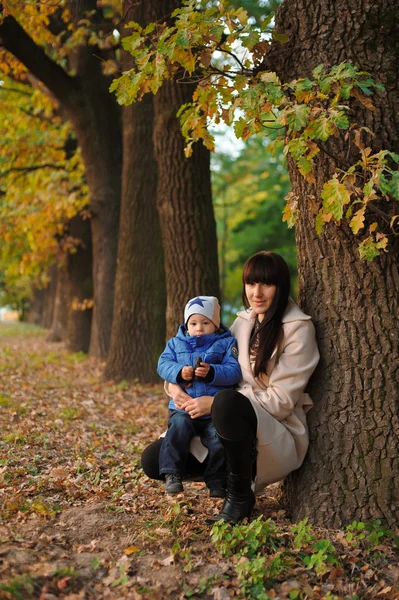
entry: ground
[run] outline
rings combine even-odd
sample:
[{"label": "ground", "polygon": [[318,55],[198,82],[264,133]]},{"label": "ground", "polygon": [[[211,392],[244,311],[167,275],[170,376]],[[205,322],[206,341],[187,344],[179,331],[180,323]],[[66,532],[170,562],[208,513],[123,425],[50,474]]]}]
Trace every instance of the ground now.
[{"label": "ground", "polygon": [[184,493],[174,497],[165,495],[162,483],[147,479],[140,467],[140,451],[166,427],[166,407],[162,385],[150,386],[134,382],[116,384],[102,380],[102,364],[81,354],[69,354],[61,344],[47,343],[44,330],[21,324],[0,325],[0,598],[52,600],[56,598],[93,600],[128,598],[142,600],[199,598],[221,600],[230,598],[358,600],[365,599],[399,599],[398,537],[378,522],[373,524],[355,523],[341,531],[314,529],[306,521],[293,526],[279,500],[279,485],[270,486],[257,500],[253,522],[233,528],[224,525],[211,529],[203,523],[206,518],[218,513],[222,501],[210,499],[202,482],[186,482]]}]

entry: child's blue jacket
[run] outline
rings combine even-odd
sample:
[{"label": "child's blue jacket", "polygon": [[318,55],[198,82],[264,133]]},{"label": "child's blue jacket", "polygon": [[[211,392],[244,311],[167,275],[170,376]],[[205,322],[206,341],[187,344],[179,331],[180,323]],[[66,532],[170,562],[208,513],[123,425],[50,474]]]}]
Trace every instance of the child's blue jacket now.
[{"label": "child's blue jacket", "polygon": [[[234,387],[241,378],[241,371],[238,361],[237,341],[231,334],[230,330],[222,324],[217,332],[198,337],[186,335],[186,327],[182,324],[178,330],[177,335],[169,340],[164,351],[159,358],[157,372],[167,382],[181,385],[181,380],[177,380],[181,369],[185,366],[195,367],[195,363],[198,357],[201,357],[201,361],[212,366],[214,371],[214,378],[209,382],[193,380],[192,385],[184,390],[191,397],[196,398],[204,395],[213,396],[222,389]],[[168,408],[178,410],[172,398]]]}]

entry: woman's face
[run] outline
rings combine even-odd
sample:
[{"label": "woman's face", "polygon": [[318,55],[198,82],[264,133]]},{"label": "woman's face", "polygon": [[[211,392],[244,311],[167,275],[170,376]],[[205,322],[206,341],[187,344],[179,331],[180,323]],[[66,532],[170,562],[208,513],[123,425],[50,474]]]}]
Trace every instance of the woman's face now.
[{"label": "woman's face", "polygon": [[258,316],[260,323],[263,319],[265,314],[271,305],[276,292],[276,286],[260,283],[245,283],[245,292],[251,307]]}]

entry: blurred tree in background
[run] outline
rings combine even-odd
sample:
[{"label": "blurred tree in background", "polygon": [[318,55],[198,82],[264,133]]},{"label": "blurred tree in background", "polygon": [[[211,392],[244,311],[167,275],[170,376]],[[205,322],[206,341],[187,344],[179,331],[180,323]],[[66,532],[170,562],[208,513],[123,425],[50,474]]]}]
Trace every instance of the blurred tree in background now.
[{"label": "blurred tree in background", "polygon": [[242,267],[248,257],[260,250],[272,250],[283,255],[289,265],[293,281],[293,292],[295,296],[296,268],[295,237],[293,232],[282,220],[282,212],[285,204],[284,199],[289,190],[289,175],[283,163],[282,143],[278,145],[273,154],[266,149],[270,139],[261,135],[248,139],[237,157],[227,152],[216,152],[212,160],[214,202],[218,231],[219,258],[222,300],[224,304],[225,320],[227,324],[241,305]]}]

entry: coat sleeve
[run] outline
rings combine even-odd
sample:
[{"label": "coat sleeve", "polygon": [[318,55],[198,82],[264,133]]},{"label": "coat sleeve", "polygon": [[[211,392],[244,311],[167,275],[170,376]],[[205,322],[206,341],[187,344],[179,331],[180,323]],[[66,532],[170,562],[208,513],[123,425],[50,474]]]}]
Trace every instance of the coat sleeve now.
[{"label": "coat sleeve", "polygon": [[285,335],[286,341],[283,351],[279,357],[277,362],[270,375],[268,387],[264,391],[252,389],[252,393],[263,408],[279,421],[286,419],[294,410],[295,406],[300,399],[311,376],[319,361],[319,353],[315,337],[315,331],[312,321],[297,321],[290,323],[290,327]]},{"label": "coat sleeve", "polygon": [[216,386],[234,386],[241,378],[241,369],[238,360],[237,342],[235,338],[229,336],[222,363],[218,364],[212,364],[214,371],[214,375],[213,379],[210,383]]},{"label": "coat sleeve", "polygon": [[177,378],[178,375],[184,365],[181,365],[177,360],[175,348],[175,343],[173,338],[168,341],[165,349],[158,360],[158,364],[157,371],[161,378],[170,383],[178,383]]}]

